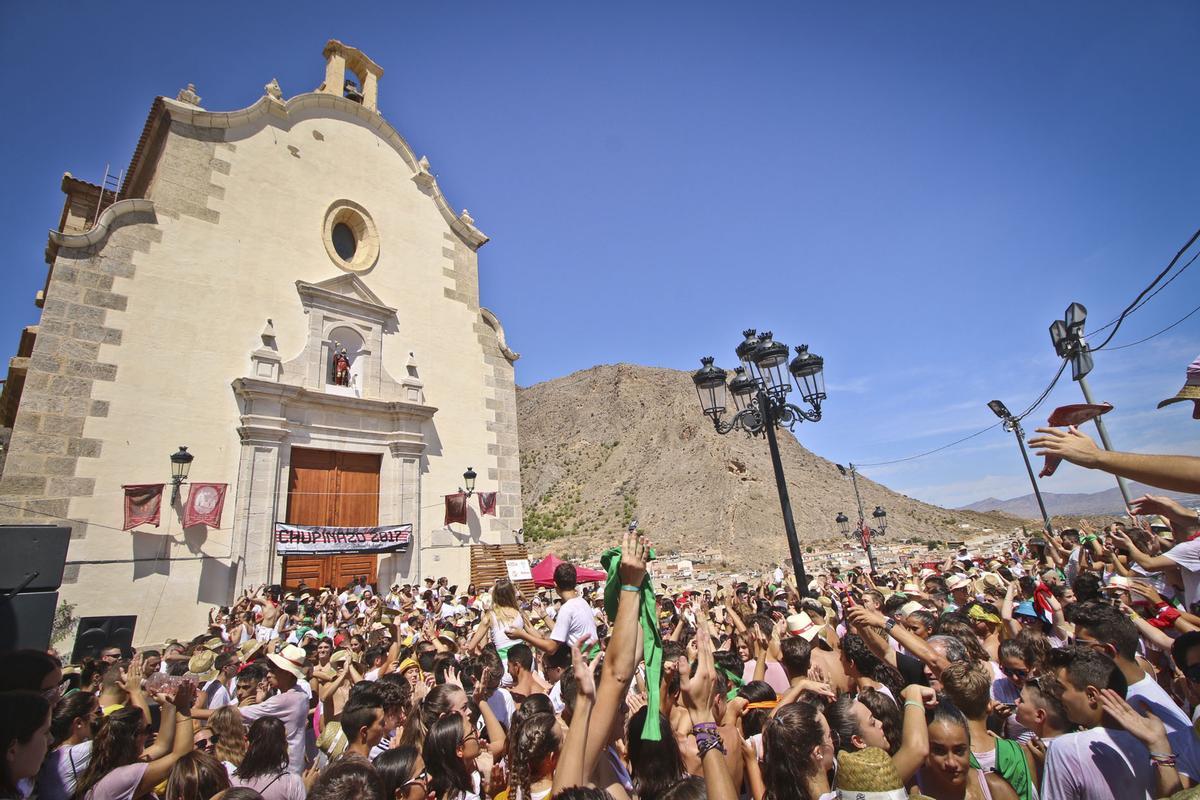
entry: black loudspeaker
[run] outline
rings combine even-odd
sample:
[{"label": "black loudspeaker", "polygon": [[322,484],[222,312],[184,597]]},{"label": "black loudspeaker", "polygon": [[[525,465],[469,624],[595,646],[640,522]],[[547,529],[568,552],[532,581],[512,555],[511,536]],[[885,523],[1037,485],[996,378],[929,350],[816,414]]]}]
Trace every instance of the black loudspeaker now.
[{"label": "black loudspeaker", "polygon": [[128,657],[132,652],[132,644],[137,616],[110,616],[108,617],[85,617],[80,619],[70,663],[79,664],[86,657],[96,658],[104,648],[120,647],[123,656]]},{"label": "black loudspeaker", "polygon": [[58,599],[57,590],[61,584],[70,536],[70,528],[54,525],[0,525],[0,601],[0,652],[14,649],[29,648],[44,650],[49,647],[53,621]]},{"label": "black loudspeaker", "polygon": [[64,567],[70,536],[70,529],[62,526],[46,525],[2,525],[0,529],[0,553],[4,554],[0,562],[0,589],[6,594],[15,589],[32,592],[56,590],[61,586]]},{"label": "black loudspeaker", "polygon": [[44,650],[49,648],[53,621],[58,599],[58,591],[26,592],[10,597],[6,594],[0,596],[0,652],[26,648]]}]

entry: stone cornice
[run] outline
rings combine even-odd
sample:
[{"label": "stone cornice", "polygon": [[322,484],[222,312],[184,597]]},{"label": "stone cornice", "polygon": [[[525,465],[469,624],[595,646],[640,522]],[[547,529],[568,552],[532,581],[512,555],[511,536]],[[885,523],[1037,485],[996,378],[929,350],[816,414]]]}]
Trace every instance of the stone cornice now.
[{"label": "stone cornice", "polygon": [[312,406],[356,411],[378,416],[423,421],[432,419],[438,409],[432,406],[404,401],[388,401],[359,398],[310,390],[302,387],[251,378],[240,378],[232,381],[232,387],[238,396],[250,400],[261,398],[275,400],[282,403],[299,403]]},{"label": "stone cornice", "polygon": [[151,200],[138,198],[119,201],[106,208],[99,216],[91,229],[83,233],[75,234],[68,234],[55,230],[49,232],[50,240],[59,247],[76,248],[89,247],[99,243],[106,237],[111,226],[117,219],[127,214],[154,211],[154,204]]},{"label": "stone cornice", "polygon": [[505,333],[502,325],[494,313],[485,307],[480,307],[480,313],[483,319],[496,333],[500,350],[506,359],[512,364],[520,358],[520,354],[513,351],[507,346]]},{"label": "stone cornice", "polygon": [[397,309],[357,297],[342,294],[319,285],[297,280],[295,284],[301,297],[334,309],[353,308],[369,319],[374,319],[382,323],[397,315]]},{"label": "stone cornice", "polygon": [[331,111],[346,116],[374,133],[390,145],[413,171],[413,177],[428,176],[419,181],[426,189],[448,225],[462,241],[475,251],[490,239],[475,226],[469,215],[456,213],[442,193],[435,178],[423,169],[409,144],[382,116],[354,101],[324,92],[299,94],[283,102],[266,94],[251,106],[230,112],[211,112],[167,98],[158,98],[170,119],[199,128],[214,128],[227,129],[261,122],[288,129],[293,119],[305,112],[317,112],[325,116],[332,116]]}]

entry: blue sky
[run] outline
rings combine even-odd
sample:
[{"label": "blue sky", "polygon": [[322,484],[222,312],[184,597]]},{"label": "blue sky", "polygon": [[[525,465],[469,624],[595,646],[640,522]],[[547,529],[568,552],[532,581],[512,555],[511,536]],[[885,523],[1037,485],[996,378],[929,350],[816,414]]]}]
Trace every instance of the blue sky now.
[{"label": "blue sky", "polygon": [[[503,319],[524,386],[601,363],[626,362],[691,369],[708,353],[730,367],[742,327],[770,328],[787,344],[807,343],[827,360],[826,420],[797,429],[806,446],[835,461],[881,462],[935,447],[993,422],[985,403],[996,396],[1016,411],[1037,396],[1057,367],[1046,329],[1073,299],[1088,305],[1092,328],[1112,319],[1200,225],[1200,85],[1194,77],[1200,6],[1194,3],[712,3],[326,4],[211,3],[183,14],[167,3],[6,4],[0,12],[0,87],[6,98],[6,188],[0,201],[6,234],[0,242],[0,359],[12,355],[21,326],[37,321],[31,297],[43,284],[46,232],[60,214],[62,172],[98,182],[107,163],[126,166],[152,98],[194,82],[207,110],[244,108],[277,76],[286,96],[311,90],[323,80],[322,44],[330,37],[358,46],[383,66],[380,110],[432,164],[446,195],[494,239],[479,254],[482,301]],[[1199,312],[1167,334],[1136,348],[1097,354],[1092,389],[1118,407],[1108,419],[1116,445],[1130,449],[1200,453],[1200,427],[1181,406],[1155,412],[1154,403],[1174,393],[1200,347]],[[863,472],[910,495],[950,505],[1029,491],[1013,439],[997,429],[936,456]],[[1200,301],[1199,265],[1130,317],[1112,344],[1136,341],[1179,319]],[[1092,491],[1112,485],[1105,477],[1065,467],[1043,485],[1047,491]],[[1079,401],[1078,388],[1064,378],[1045,406]]]}]

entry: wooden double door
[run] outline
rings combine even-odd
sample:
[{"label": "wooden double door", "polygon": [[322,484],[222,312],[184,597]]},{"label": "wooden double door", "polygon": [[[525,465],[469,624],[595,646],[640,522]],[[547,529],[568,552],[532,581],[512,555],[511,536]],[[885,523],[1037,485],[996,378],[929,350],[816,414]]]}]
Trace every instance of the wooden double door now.
[{"label": "wooden double door", "polygon": [[[292,448],[286,521],[291,524],[351,527],[378,525],[380,455]],[[332,586],[342,588],[359,576],[365,576],[373,587],[377,582],[378,556],[374,554],[347,554],[327,556],[284,556],[282,585],[295,588],[302,580],[309,587]]]}]

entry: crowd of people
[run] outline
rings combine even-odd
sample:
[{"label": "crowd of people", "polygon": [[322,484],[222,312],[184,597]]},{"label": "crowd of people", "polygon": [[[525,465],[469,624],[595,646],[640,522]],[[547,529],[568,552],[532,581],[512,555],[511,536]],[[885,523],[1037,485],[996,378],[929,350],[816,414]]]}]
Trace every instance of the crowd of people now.
[{"label": "crowd of people", "polygon": [[[1200,523],[1195,512],[1163,496],[1138,499],[1125,520],[1002,541],[978,557],[964,550],[935,565],[873,574],[856,568],[816,574],[804,588],[784,574],[678,592],[654,591],[651,545],[633,529],[600,558],[608,580],[581,587],[569,562],[556,568],[553,589],[522,589],[509,580],[461,590],[444,579],[388,587],[260,588],[211,613],[208,631],[133,654],[109,647],[81,664],[63,664],[52,652],[20,651],[0,656],[0,794],[49,800],[305,800],[605,800],[810,800],[924,797],[940,800],[1093,800],[1200,796],[1200,605]],[[1200,488],[1200,459],[1142,457],[1098,460],[1091,439],[1076,430],[1040,430],[1033,446],[1069,461],[1176,488]]]}]

